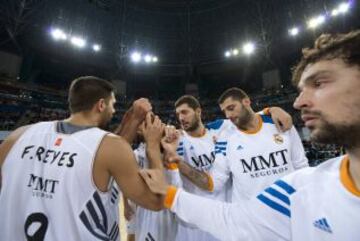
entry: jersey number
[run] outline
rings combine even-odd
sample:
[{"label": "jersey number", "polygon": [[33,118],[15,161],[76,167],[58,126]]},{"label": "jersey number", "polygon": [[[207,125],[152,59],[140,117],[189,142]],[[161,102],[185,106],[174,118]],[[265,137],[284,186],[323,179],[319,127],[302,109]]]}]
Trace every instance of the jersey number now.
[{"label": "jersey number", "polygon": [[24,225],[25,235],[28,241],[43,241],[48,227],[48,218],[42,213],[31,213],[27,218]]}]

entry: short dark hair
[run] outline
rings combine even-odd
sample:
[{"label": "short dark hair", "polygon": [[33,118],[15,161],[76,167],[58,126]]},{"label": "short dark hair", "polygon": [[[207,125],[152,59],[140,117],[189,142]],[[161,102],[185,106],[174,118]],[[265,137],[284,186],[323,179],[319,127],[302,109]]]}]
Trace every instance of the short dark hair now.
[{"label": "short dark hair", "polygon": [[306,48],[302,50],[303,55],[300,61],[293,69],[293,73],[292,80],[293,84],[297,85],[300,80],[302,74],[308,64],[315,63],[321,60],[330,60],[339,58],[343,60],[346,64],[351,65],[358,65],[360,68],[360,30],[356,30],[345,34],[323,34],[315,40],[314,47],[312,48]]},{"label": "short dark hair", "polygon": [[193,96],[189,95],[183,95],[177,100],[176,100],[175,104],[175,108],[183,104],[186,104],[191,108],[195,110],[198,108],[201,108],[199,101]]},{"label": "short dark hair", "polygon": [[218,104],[222,104],[226,99],[231,97],[232,99],[241,101],[242,100],[249,97],[246,93],[246,92],[241,89],[236,87],[232,87],[224,91],[218,99]]},{"label": "short dark hair", "polygon": [[115,90],[115,87],[109,82],[103,79],[97,77],[91,76],[84,76],[76,79],[72,81],[69,89],[68,98],[69,108],[71,113],[75,113],[83,111],[87,111],[91,110],[96,102],[102,98],[107,100]]}]

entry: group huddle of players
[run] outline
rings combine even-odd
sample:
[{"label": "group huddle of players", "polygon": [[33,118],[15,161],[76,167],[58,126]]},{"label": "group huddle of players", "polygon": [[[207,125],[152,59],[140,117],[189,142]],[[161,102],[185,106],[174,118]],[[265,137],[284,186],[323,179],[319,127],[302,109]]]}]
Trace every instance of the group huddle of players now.
[{"label": "group huddle of players", "polygon": [[[308,166],[308,163],[301,140],[296,130],[292,125],[291,117],[280,108],[267,108],[257,114],[252,110],[250,98],[244,91],[238,88],[230,88],[221,95],[218,102],[227,119],[220,119],[204,124],[201,119],[201,106],[195,97],[188,95],[181,96],[175,103],[176,116],[182,128],[177,130],[176,153],[166,165],[166,177],[168,182],[189,192],[207,198],[224,202],[242,202],[248,200],[278,179],[298,169]],[[168,210],[156,212],[134,205],[124,197],[125,217],[128,221],[127,226],[128,240],[174,240],[204,241],[219,240],[208,233],[183,222]],[[145,140],[134,151],[138,165],[142,168],[150,168],[146,153]],[[138,133],[141,141],[141,129]]]}]

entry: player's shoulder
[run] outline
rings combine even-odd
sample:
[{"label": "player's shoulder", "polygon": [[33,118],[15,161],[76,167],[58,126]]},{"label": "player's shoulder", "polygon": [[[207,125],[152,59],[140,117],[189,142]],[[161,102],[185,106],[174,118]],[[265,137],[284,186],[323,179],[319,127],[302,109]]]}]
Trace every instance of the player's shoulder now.
[{"label": "player's shoulder", "polygon": [[131,150],[132,151],[130,144],[122,137],[111,133],[106,133],[99,146],[99,151],[102,150],[110,151],[109,152],[110,155],[115,155],[119,153],[121,154],[121,151],[127,150]]},{"label": "player's shoulder", "polygon": [[320,185],[327,182],[328,178],[332,178],[339,175],[340,165],[344,157],[338,157],[330,159],[319,165],[315,167],[308,167],[300,169],[284,177],[282,180],[295,188],[300,189],[315,185]]},{"label": "player's shoulder", "polygon": [[260,116],[263,123],[267,124],[271,124],[275,125],[275,124],[272,118],[270,117],[272,116],[261,114],[258,115]]},{"label": "player's shoulder", "polygon": [[298,170],[278,180],[273,184],[267,188],[256,197],[261,203],[282,214],[289,218],[291,217],[291,207],[302,207],[302,205],[291,205],[294,203],[299,202],[303,203],[304,199],[313,201],[319,196],[319,192],[323,192],[327,190],[336,182],[338,182],[339,172],[339,168],[342,158],[343,157],[331,159],[316,167],[309,167]]},{"label": "player's shoulder", "polygon": [[224,119],[217,119],[217,120],[210,122],[209,122],[206,124],[205,125],[206,129],[211,130],[218,130],[225,126],[226,124],[226,120]]}]

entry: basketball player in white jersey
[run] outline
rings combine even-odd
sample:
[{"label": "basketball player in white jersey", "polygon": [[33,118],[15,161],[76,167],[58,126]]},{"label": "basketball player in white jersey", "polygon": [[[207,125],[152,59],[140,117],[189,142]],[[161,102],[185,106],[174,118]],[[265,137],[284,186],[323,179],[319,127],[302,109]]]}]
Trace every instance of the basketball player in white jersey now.
[{"label": "basketball player in white jersey", "polygon": [[222,145],[218,145],[216,152],[216,161],[211,173],[215,189],[222,190],[230,178],[232,185],[231,190],[232,202],[240,202],[248,200],[276,180],[298,169],[303,168],[308,166],[308,162],[299,136],[294,126],[289,131],[281,132],[278,131],[271,117],[261,114],[256,114],[250,106],[251,102],[249,96],[242,90],[238,88],[230,88],[223,93],[219,98],[218,102],[221,109],[227,117],[235,124],[230,132],[231,134],[217,140]]},{"label": "basketball player in white jersey", "polygon": [[[175,240],[178,226],[175,217],[175,215],[168,210],[154,211],[143,208],[140,206],[135,207],[126,199],[124,199],[124,205],[128,214],[126,214],[128,221],[128,230],[130,234],[127,239],[134,237],[134,240],[153,240],[160,241]],[[149,168],[151,164],[147,157],[146,150],[146,145],[147,141],[142,134],[145,128],[144,123],[142,123],[138,131],[138,140],[141,141],[138,147],[134,151],[137,162],[140,168]],[[169,162],[164,171],[168,182],[175,186],[181,185],[181,180],[177,166]],[[175,135],[175,129],[167,125],[165,138]],[[166,145],[163,140],[161,145]],[[133,213],[133,215],[128,215],[129,213]]]},{"label": "basketball player in white jersey", "polygon": [[323,34],[316,40],[313,48],[303,49],[303,56],[293,73],[293,82],[298,86],[300,93],[293,106],[301,111],[301,115],[306,127],[310,129],[312,140],[319,143],[340,145],[345,147],[347,155],[331,159],[314,168],[304,168],[282,178],[247,202],[228,204],[205,199],[168,185],[164,182],[161,171],[153,170],[143,171],[142,175],[154,192],[163,194],[166,200],[165,204],[183,220],[226,240],[249,240],[260,241],[285,240],[300,241],[304,240],[313,241],[323,240],[332,241],[341,240],[345,241],[360,240],[359,225],[360,221],[360,71],[360,30],[344,34]]},{"label": "basketball player in white jersey", "polygon": [[[220,119],[204,125],[201,118],[201,105],[195,97],[188,95],[184,95],[175,102],[176,115],[182,127],[182,133],[177,150],[179,157],[175,157],[171,160],[176,160],[183,178],[183,188],[188,192],[213,199],[223,201],[229,201],[229,188],[231,185],[230,181],[220,188],[213,192],[213,183],[207,173],[213,169],[215,158],[215,153],[222,148],[221,142],[216,142],[220,136],[229,136],[232,134],[234,125],[230,120],[224,120]],[[176,240],[189,240],[203,241],[218,240],[207,233],[189,226],[180,221],[177,238]],[[278,108],[273,108],[272,114],[282,123],[289,123],[287,118],[291,119],[285,112]]]},{"label": "basketball player in white jersey", "polygon": [[[41,122],[15,130],[0,146],[0,164],[2,175],[2,184],[0,196],[0,240],[35,240],[39,241],[68,240],[119,240],[118,215],[118,199],[120,190],[137,204],[157,211],[161,206],[161,198],[151,193],[147,186],[138,174],[138,169],[133,152],[130,146],[122,137],[111,134],[100,129],[108,123],[114,113],[114,87],[107,81],[94,77],[80,77],[72,82],[69,91],[69,105],[71,116],[64,121]],[[162,164],[159,145],[164,127],[158,116],[152,120],[150,103],[145,98],[134,102],[132,109],[128,114],[120,132],[129,140],[135,135],[137,127],[144,119],[146,114],[146,127],[144,133],[148,141],[147,146],[148,157],[151,162],[151,167],[162,170]]]}]

